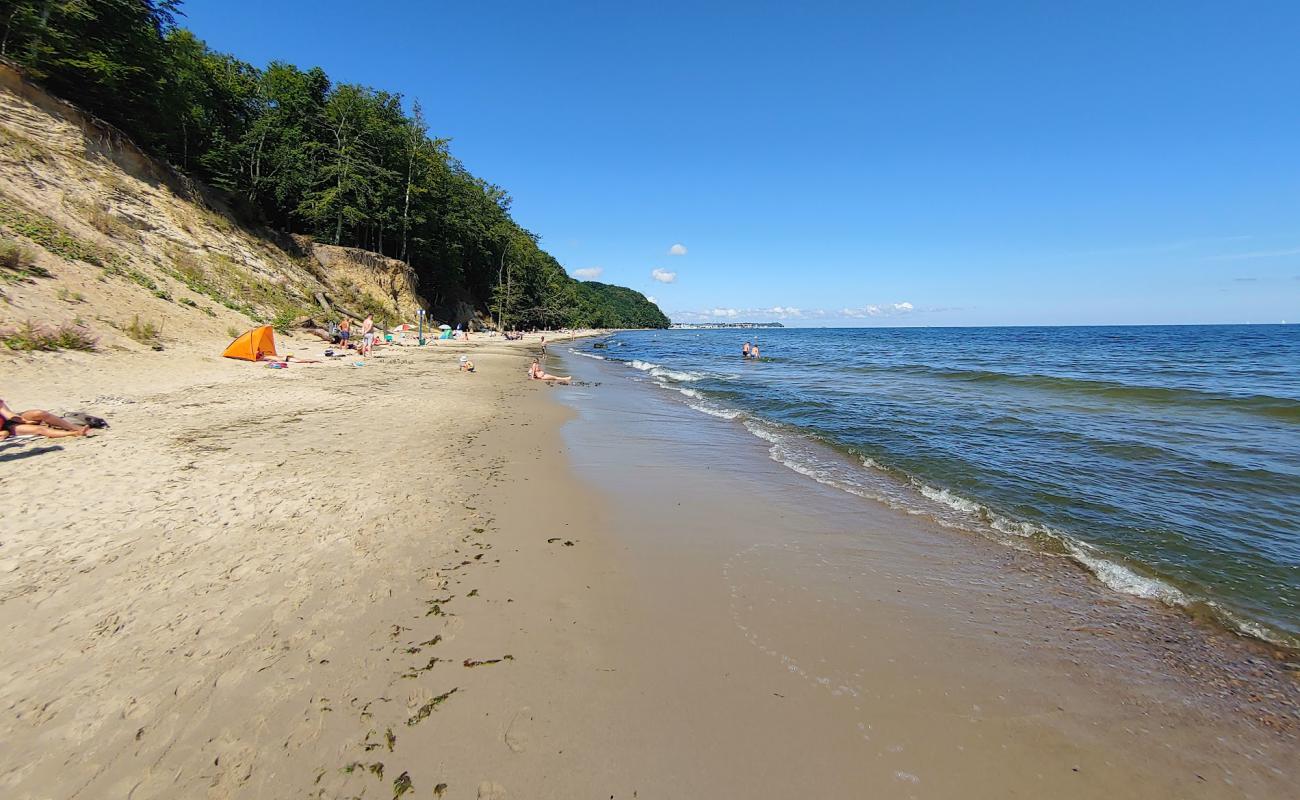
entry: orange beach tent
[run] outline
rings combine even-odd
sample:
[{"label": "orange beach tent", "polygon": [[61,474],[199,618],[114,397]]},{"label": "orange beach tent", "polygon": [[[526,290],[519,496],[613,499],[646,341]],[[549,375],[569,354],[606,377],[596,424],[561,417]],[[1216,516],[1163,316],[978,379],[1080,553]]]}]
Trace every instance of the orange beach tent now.
[{"label": "orange beach tent", "polygon": [[250,330],[240,336],[231,343],[223,353],[223,357],[253,361],[257,361],[259,354],[268,355],[277,355],[272,326],[262,326]]}]

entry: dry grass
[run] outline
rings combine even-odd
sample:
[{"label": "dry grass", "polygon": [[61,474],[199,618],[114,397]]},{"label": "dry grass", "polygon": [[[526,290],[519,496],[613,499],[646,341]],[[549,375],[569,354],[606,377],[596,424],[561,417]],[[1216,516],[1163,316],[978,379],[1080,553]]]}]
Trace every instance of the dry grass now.
[{"label": "dry grass", "polygon": [[135,315],[129,325],[120,326],[120,330],[130,338],[140,343],[151,347],[156,350],[161,350],[162,346],[160,342],[161,326],[157,326],[151,321],[141,321],[139,315]]},{"label": "dry grass", "polygon": [[96,349],[97,339],[79,321],[52,328],[38,325],[29,320],[14,328],[0,331],[0,340],[7,349],[18,351],[48,351],[69,350],[92,351]]},{"label": "dry grass", "polygon": [[120,238],[129,236],[135,231],[132,227],[113,213],[105,205],[96,203],[85,206],[83,211],[89,224],[101,233],[114,238]]},{"label": "dry grass", "polygon": [[6,269],[17,272],[29,272],[36,267],[34,252],[19,243],[9,240],[0,240],[0,268]]}]

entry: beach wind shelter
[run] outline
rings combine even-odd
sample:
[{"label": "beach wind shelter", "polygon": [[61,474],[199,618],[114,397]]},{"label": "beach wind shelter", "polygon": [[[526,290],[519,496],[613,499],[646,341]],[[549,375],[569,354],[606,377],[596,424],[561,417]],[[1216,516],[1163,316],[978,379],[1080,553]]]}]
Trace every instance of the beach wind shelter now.
[{"label": "beach wind shelter", "polygon": [[277,355],[272,326],[261,326],[247,331],[232,342],[223,353],[223,357],[253,361],[258,361],[259,354],[266,355]]}]

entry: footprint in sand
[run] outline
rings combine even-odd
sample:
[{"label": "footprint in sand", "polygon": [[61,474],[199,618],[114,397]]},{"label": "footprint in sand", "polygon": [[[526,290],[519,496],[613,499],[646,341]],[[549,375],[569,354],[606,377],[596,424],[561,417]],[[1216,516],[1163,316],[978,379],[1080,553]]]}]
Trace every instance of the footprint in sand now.
[{"label": "footprint in sand", "polygon": [[501,784],[490,781],[485,781],[479,784],[477,795],[478,800],[506,800],[507,796],[506,790]]},{"label": "footprint in sand", "polygon": [[504,737],[504,741],[511,750],[516,753],[523,753],[531,742],[530,731],[533,718],[529,707],[523,707],[515,714],[507,728]]}]

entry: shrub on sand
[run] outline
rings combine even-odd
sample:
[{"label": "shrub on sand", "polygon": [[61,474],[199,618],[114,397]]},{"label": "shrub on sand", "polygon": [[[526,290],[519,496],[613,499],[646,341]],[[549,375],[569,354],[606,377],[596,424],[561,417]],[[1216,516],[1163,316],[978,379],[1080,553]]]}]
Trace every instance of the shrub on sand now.
[{"label": "shrub on sand", "polygon": [[152,322],[147,320],[142,322],[138,315],[134,315],[132,323],[120,329],[128,336],[139,343],[158,349],[162,349],[159,341],[161,329]]},{"label": "shrub on sand", "polygon": [[29,320],[12,329],[0,330],[0,340],[7,349],[18,351],[49,351],[68,350],[91,351],[96,349],[97,339],[79,323],[65,324],[55,328],[40,326]]}]

